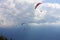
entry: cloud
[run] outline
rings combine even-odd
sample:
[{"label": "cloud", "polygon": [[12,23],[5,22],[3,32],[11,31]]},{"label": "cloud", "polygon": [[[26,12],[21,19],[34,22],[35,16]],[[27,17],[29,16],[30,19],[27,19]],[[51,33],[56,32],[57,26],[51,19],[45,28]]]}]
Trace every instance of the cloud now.
[{"label": "cloud", "polygon": [[[36,11],[35,9],[34,20],[40,22],[42,21],[40,20],[44,20],[44,22],[54,22],[59,20],[60,12],[59,13],[60,8],[59,10],[56,4],[59,4],[57,3],[44,3],[38,7]],[[51,6],[52,4],[55,8],[52,8]],[[50,7],[48,6],[49,4],[50,6]],[[42,11],[42,12],[41,13],[41,11]],[[50,4],[51,4],[51,5],[50,5]]]},{"label": "cloud", "polygon": [[60,9],[60,4],[58,3],[45,3],[45,6],[51,8]]},{"label": "cloud", "polygon": [[27,25],[35,27],[36,25],[37,27],[44,26],[50,26],[48,25],[55,26],[60,26],[60,21],[56,21],[58,22],[51,22],[53,23],[48,22],[42,23],[30,23]]},{"label": "cloud", "polygon": [[9,18],[9,15],[4,16],[3,14],[0,14],[0,27],[3,26],[7,26],[5,27],[10,26],[17,25],[17,22],[14,22],[17,20],[14,18]]},{"label": "cloud", "polygon": [[[24,23],[29,23],[27,24],[32,23],[34,25],[41,25],[39,23],[41,22],[42,25],[46,23],[50,24],[48,23],[52,24],[50,23],[57,23],[60,19],[59,20],[60,16],[59,13],[60,15],[60,10],[59,12],[60,8],[59,10],[60,5],[59,7],[60,4],[56,3],[43,3],[40,7],[39,6],[37,10],[34,9],[35,4],[38,2],[42,2],[44,0],[3,0],[5,1],[1,1],[0,4],[0,26],[11,26],[20,24],[26,22]],[[57,13],[57,14],[56,15],[56,13]]]},{"label": "cloud", "polygon": [[35,9],[34,20],[38,20],[36,21],[43,19],[43,18],[46,14],[47,11],[45,10],[41,11],[43,10],[37,9],[36,11]]},{"label": "cloud", "polygon": [[16,2],[24,4],[22,3],[31,3],[42,2],[44,0],[15,0]]},{"label": "cloud", "polygon": [[20,24],[24,22],[29,22],[33,20],[34,14],[34,3],[39,2],[37,1],[42,2],[42,0],[36,0],[38,1],[34,0],[1,0],[0,5],[0,26],[11,26]]},{"label": "cloud", "polygon": [[[42,9],[39,9],[39,12],[38,11],[35,11],[37,13],[35,15],[37,21],[35,21],[32,23],[29,24],[29,25],[34,25],[34,26],[41,26],[41,25],[59,25],[60,24],[60,8],[59,8],[60,4],[57,3],[44,3],[42,4],[42,7],[41,7]],[[39,18],[39,14],[41,10],[44,11],[45,10],[46,12],[44,12],[44,14],[42,14],[42,17],[40,16],[40,18]],[[38,17],[37,14],[38,14]],[[40,15],[41,15],[41,14]]]}]

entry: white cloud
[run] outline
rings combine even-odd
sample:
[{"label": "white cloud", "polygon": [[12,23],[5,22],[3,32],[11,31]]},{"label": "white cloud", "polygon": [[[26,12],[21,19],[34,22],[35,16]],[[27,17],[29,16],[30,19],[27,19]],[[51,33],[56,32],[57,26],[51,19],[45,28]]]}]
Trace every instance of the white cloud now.
[{"label": "white cloud", "polygon": [[28,25],[32,26],[36,27],[34,26],[40,26],[38,27],[43,26],[49,25],[47,26],[51,25],[58,26],[59,25],[60,27],[60,21],[56,21],[58,22],[51,22],[53,23],[48,22],[44,23],[29,23]]},{"label": "white cloud", "polygon": [[44,3],[45,6],[51,8],[60,9],[60,4],[56,3]]},{"label": "white cloud", "polygon": [[33,3],[42,2],[44,0],[16,0],[16,2],[22,3],[26,2],[24,3]]},{"label": "white cloud", "polygon": [[[57,26],[60,25],[60,4],[57,3],[43,3],[41,8],[43,8],[43,9],[40,9],[38,8],[39,10],[38,11],[35,11],[36,12],[35,17],[34,16],[35,20],[37,20],[37,21],[35,21],[34,23],[30,23],[29,25],[31,25],[31,26],[41,26],[41,25],[43,26],[43,25],[57,25]],[[42,10],[43,11],[46,10],[43,14],[40,14],[41,13],[40,11]],[[41,20],[43,20],[41,21]],[[40,16],[41,15],[41,16]],[[43,22],[42,22],[43,21]]]},{"label": "white cloud", "polygon": [[[14,21],[14,18],[12,21],[10,17],[10,20],[5,16],[2,14],[0,14],[0,27],[3,26],[7,26],[5,27],[10,26],[17,25],[17,22]],[[8,15],[7,15],[8,17],[10,16]]]},{"label": "white cloud", "polygon": [[35,23],[30,23],[27,25],[34,26],[39,26],[41,24]]},{"label": "white cloud", "polygon": [[34,3],[38,2],[42,2],[42,0],[36,0],[38,1],[34,0],[3,0],[5,1],[1,1],[0,6],[0,26],[9,26],[18,25],[18,23],[28,22],[32,20],[34,15],[34,8],[33,10],[34,6]]},{"label": "white cloud", "polygon": [[14,5],[13,0],[8,0],[6,1],[5,1],[1,3],[0,4],[0,27],[5,26],[6,27],[16,25],[18,24],[16,17],[18,14],[19,12],[20,11],[15,8],[15,3]]},{"label": "white cloud", "polygon": [[[60,4],[56,3],[46,3],[46,7],[45,5],[47,11],[47,15],[46,19],[47,17],[50,18],[49,20],[51,20],[53,18],[52,22],[55,21],[59,21],[60,19],[60,7],[59,9],[60,5]],[[53,6],[53,7],[52,8],[52,6]],[[50,16],[51,17],[49,17],[49,16]],[[47,21],[48,21],[48,20],[47,19]]]},{"label": "white cloud", "polygon": [[41,19],[43,19],[47,12],[48,11],[44,10],[36,9],[35,12],[34,16],[34,20],[38,20],[37,21]]},{"label": "white cloud", "polygon": [[[57,3],[44,3],[40,6],[40,8],[37,9],[37,10],[34,10],[34,6],[37,2],[42,2],[43,0],[8,0],[1,3],[0,3],[0,26],[13,26],[13,25],[18,25],[18,22],[20,24],[24,22],[28,23],[28,22],[37,22],[37,23],[32,23],[32,25],[44,25],[45,24],[45,25],[50,23],[50,24],[54,24],[55,23],[56,24],[56,23],[59,24],[58,22],[56,22],[56,21],[59,21],[60,19],[59,18],[60,18],[60,15],[59,14],[60,14],[60,11],[57,10],[60,8],[60,6],[59,6],[60,4],[57,4]],[[39,22],[40,20],[43,20],[47,22],[44,22],[39,24]],[[57,20],[55,21],[54,22],[52,21],[54,19],[55,20],[55,18],[59,19],[59,20]],[[52,11],[51,9],[53,9]],[[52,19],[51,21],[50,19]],[[52,23],[50,23],[52,21]],[[49,9],[49,8],[51,8]],[[56,9],[58,9],[56,10]],[[43,10],[41,11],[41,10]],[[51,17],[51,16],[53,16]],[[49,18],[51,18],[49,19]],[[58,12],[58,13],[57,12]],[[57,14],[56,13],[57,13]],[[46,16],[47,15],[47,16]],[[56,16],[57,15],[57,16]],[[59,15],[59,16],[58,15]],[[48,17],[48,18],[47,17]],[[53,18],[53,19],[52,18]]]}]

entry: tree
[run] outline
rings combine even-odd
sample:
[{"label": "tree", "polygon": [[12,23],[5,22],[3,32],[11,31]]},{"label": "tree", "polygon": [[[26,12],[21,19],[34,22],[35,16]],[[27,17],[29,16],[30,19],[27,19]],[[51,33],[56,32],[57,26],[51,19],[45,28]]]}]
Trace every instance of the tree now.
[{"label": "tree", "polygon": [[4,36],[0,36],[0,40],[6,40],[8,39]]}]

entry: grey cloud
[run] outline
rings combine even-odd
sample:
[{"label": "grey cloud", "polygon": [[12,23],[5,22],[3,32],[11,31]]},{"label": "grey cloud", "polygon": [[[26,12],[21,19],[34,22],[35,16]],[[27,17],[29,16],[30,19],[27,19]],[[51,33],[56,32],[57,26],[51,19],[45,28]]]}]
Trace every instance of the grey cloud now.
[{"label": "grey cloud", "polygon": [[52,16],[48,14],[46,14],[43,19],[42,19],[38,21],[33,21],[36,23],[46,23],[46,22],[50,23],[54,23],[60,20],[60,19],[55,17],[56,16]]}]

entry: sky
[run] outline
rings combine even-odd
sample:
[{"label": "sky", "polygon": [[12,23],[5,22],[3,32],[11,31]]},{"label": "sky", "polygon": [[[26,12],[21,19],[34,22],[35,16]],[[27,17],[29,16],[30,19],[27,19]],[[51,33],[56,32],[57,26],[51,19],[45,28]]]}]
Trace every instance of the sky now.
[{"label": "sky", "polygon": [[[13,26],[18,25],[22,23],[28,23],[26,24],[30,26],[34,26],[47,25],[60,25],[60,0],[0,0],[0,27],[3,27],[4,28]],[[37,10],[34,9],[35,5],[39,2],[43,3],[37,7],[39,8],[35,9]],[[42,11],[42,12],[41,13],[41,11]],[[38,15],[38,16],[37,17],[37,15]]]}]

